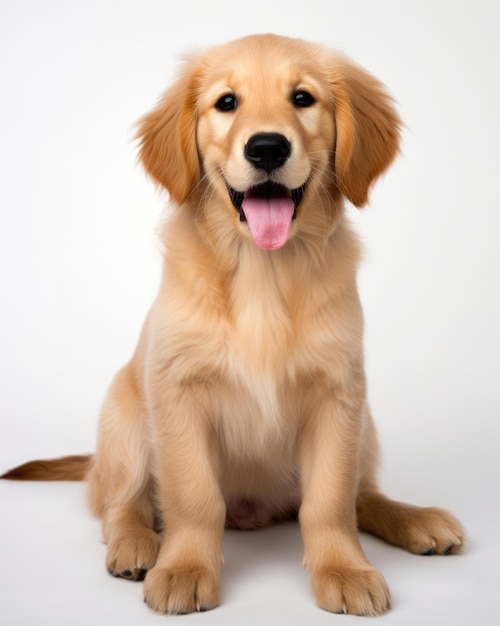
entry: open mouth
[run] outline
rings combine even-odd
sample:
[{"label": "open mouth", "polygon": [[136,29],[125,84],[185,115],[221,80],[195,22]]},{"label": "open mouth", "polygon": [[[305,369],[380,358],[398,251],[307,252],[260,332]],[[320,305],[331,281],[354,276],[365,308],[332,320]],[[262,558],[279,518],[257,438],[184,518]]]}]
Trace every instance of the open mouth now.
[{"label": "open mouth", "polygon": [[274,250],[284,246],[288,239],[292,221],[296,218],[297,208],[301,201],[305,191],[305,183],[296,189],[290,190],[283,186],[270,181],[251,188],[244,192],[239,192],[228,186],[228,192],[233,205],[240,215],[240,221],[247,223],[253,239],[256,245],[265,250]]}]

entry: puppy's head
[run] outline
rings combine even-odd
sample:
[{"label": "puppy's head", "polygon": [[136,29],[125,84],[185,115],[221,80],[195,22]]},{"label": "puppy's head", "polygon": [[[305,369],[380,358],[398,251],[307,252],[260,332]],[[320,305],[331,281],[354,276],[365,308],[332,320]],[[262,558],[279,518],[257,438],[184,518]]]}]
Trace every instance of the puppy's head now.
[{"label": "puppy's head", "polygon": [[168,190],[172,199],[179,205],[186,203],[193,192],[206,203],[205,212],[215,203],[232,216],[232,226],[264,250],[281,248],[291,236],[298,235],[320,214],[323,231],[328,223],[333,223],[341,194],[359,208],[367,203],[370,186],[388,166],[398,151],[400,122],[391,100],[380,83],[366,72],[346,59],[307,42],[271,35],[256,35],[214,48],[186,66],[180,79],[165,96],[156,109],[141,121],[139,132],[141,143],[140,155],[145,168],[156,181]]}]

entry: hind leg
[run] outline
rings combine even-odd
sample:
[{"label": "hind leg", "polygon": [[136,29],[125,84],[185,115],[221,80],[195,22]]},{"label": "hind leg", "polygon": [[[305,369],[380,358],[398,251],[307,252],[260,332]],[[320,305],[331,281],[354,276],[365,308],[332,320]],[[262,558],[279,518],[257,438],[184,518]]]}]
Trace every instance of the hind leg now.
[{"label": "hind leg", "polygon": [[358,496],[357,507],[358,525],[359,529],[380,537],[389,543],[403,548],[415,554],[428,555],[439,554],[444,555],[460,553],[463,549],[464,543],[464,532],[459,522],[449,512],[433,507],[419,507],[392,500],[379,493],[362,493]]},{"label": "hind leg", "polygon": [[95,461],[89,475],[89,497],[92,508],[102,518],[104,540],[107,545],[106,568],[114,575],[136,580],[143,579],[147,571],[154,566],[161,542],[154,529],[155,517],[151,495],[151,480],[149,472],[149,451],[146,445],[145,425],[140,396],[133,377],[132,368],[130,364],[118,373],[107,396],[100,419],[98,443]]},{"label": "hind leg", "polygon": [[463,550],[465,539],[464,530],[458,521],[449,512],[433,507],[420,507],[392,500],[381,494],[378,489],[375,478],[378,453],[376,435],[371,417],[368,412],[364,436],[360,484],[356,503],[357,521],[359,529],[379,537],[391,544],[401,547],[413,553],[422,555],[443,554],[458,554]]}]

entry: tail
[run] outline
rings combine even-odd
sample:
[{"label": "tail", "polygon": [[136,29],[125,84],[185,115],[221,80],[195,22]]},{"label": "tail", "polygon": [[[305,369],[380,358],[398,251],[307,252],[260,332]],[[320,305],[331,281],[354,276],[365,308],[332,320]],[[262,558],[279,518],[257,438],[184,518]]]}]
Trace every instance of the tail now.
[{"label": "tail", "polygon": [[0,476],[0,479],[20,480],[29,481],[84,481],[93,462],[94,455],[74,455],[57,459],[47,460],[37,460],[28,462],[10,470],[4,474]]}]

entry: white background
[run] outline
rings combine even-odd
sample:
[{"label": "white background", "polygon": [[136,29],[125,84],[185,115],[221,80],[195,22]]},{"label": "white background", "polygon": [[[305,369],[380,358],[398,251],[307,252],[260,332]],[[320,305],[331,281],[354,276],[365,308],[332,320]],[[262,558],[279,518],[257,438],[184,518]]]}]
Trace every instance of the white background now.
[{"label": "white background", "polygon": [[[366,351],[370,396],[384,452],[383,485],[390,495],[420,504],[437,504],[453,510],[469,530],[469,547],[465,556],[425,558],[408,555],[369,537],[361,538],[371,561],[384,573],[393,591],[394,608],[379,624],[498,624],[499,427],[500,321],[499,291],[500,181],[499,3],[494,1],[396,0],[175,1],[159,0],[2,0],[0,12],[0,467],[4,470],[27,459],[93,451],[99,406],[112,375],[130,356],[143,319],[156,290],[161,262],[156,230],[165,203],[136,164],[133,122],[151,107],[173,77],[179,56],[187,51],[254,32],[275,32],[317,41],[346,52],[390,87],[406,125],[403,154],[375,189],[369,209],[351,213],[367,247],[359,284],[366,313]],[[13,625],[132,624],[363,624],[362,618],[331,615],[316,608],[302,567],[300,537],[295,524],[252,533],[226,533],[222,607],[206,614],[169,618],[156,617],[143,606],[141,585],[111,578],[105,571],[99,524],[87,510],[82,484],[0,484],[0,624]]]}]

